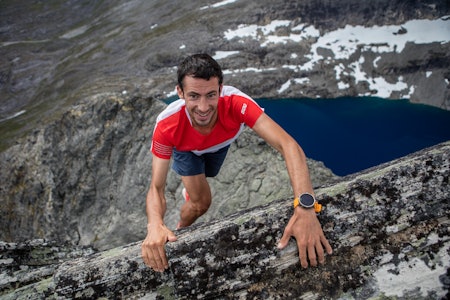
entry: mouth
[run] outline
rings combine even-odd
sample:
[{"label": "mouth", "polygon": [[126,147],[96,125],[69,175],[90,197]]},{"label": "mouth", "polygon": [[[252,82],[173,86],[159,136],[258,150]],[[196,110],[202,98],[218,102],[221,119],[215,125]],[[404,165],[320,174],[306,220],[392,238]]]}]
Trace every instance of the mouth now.
[{"label": "mouth", "polygon": [[195,126],[204,127],[208,127],[213,125],[215,117],[215,110],[211,107],[207,108],[209,109],[204,110],[200,110],[197,108],[192,109],[190,112],[191,119]]},{"label": "mouth", "polygon": [[210,112],[212,111],[202,112],[204,113],[196,111],[195,114],[201,119],[208,119],[210,115]]}]

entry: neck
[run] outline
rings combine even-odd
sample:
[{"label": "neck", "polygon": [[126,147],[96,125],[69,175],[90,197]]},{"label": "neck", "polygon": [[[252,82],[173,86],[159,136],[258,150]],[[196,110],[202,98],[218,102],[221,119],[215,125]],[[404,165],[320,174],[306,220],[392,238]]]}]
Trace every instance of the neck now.
[{"label": "neck", "polygon": [[214,128],[217,121],[217,115],[215,115],[213,120],[211,121],[209,125],[204,126],[200,126],[195,124],[193,124],[193,128],[201,134],[203,135],[207,135],[211,133]]}]

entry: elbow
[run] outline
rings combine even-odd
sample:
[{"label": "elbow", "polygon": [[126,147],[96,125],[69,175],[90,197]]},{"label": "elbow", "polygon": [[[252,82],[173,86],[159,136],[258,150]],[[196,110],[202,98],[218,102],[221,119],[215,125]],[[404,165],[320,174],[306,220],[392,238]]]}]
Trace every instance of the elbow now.
[{"label": "elbow", "polygon": [[306,158],[305,154],[303,150],[296,140],[289,136],[289,137],[285,139],[285,141],[280,147],[280,152],[283,153],[288,153],[297,152],[302,158]]}]

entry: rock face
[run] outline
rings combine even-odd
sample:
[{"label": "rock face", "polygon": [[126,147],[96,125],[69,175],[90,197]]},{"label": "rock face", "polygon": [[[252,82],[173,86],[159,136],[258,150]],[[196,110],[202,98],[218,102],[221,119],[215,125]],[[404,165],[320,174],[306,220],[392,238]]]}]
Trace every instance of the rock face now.
[{"label": "rock face", "polygon": [[[198,1],[182,1],[175,6],[165,1],[110,1],[70,1],[58,4],[9,1],[3,3],[0,12],[0,104],[1,136],[0,149],[5,149],[22,131],[34,129],[35,124],[58,115],[80,98],[78,94],[95,90],[85,95],[124,90],[165,98],[173,92],[175,84],[174,67],[188,54],[206,52],[215,55],[222,51],[233,51],[233,55],[218,58],[226,71],[225,82],[238,87],[253,97],[288,97],[333,98],[343,96],[372,95],[387,98],[409,98],[415,102],[426,103],[446,109],[450,108],[448,89],[449,42],[408,42],[401,52],[387,47],[387,43],[357,43],[351,56],[347,58],[340,57],[343,51],[335,53],[326,47],[313,48],[318,38],[347,26],[371,27],[392,25],[397,27],[387,30],[386,40],[415,33],[402,27],[410,20],[434,20],[450,15],[448,2],[441,0],[412,1],[394,0],[376,0],[372,1],[344,0],[337,2],[320,0],[286,1],[263,0],[247,2],[237,1],[220,6],[201,6]],[[227,39],[227,34],[238,29],[240,25],[260,28],[252,34]],[[268,35],[277,38],[283,42],[268,43]],[[317,35],[305,35],[308,28],[315,28]],[[373,87],[372,82],[381,82],[389,88]],[[290,35],[304,35],[300,40],[289,40]],[[311,56],[322,56],[319,61],[312,63]],[[270,24],[274,26],[269,31],[264,27]],[[22,113],[19,117],[7,119],[18,113]],[[401,83],[402,89],[394,88]],[[378,52],[373,49],[387,49]],[[303,67],[311,63],[311,68]]]},{"label": "rock face", "polygon": [[[113,298],[146,299],[189,299],[193,298],[216,299],[365,299],[373,297],[387,299],[441,299],[449,296],[450,247],[449,232],[450,141],[378,167],[344,178],[340,181],[317,190],[318,198],[325,208],[320,217],[324,230],[334,249],[334,253],[328,257],[325,264],[316,268],[300,269],[297,250],[294,240],[284,251],[276,250],[276,244],[292,212],[291,199],[283,199],[229,216],[223,220],[190,227],[177,232],[178,241],[167,245],[170,269],[162,274],[153,272],[143,264],[140,254],[140,244],[136,243],[62,263],[52,274],[34,282],[18,283],[15,291],[2,290],[4,299],[26,297],[60,299]],[[15,261],[2,253],[2,260]]]},{"label": "rock face", "polygon": [[[54,242],[50,242],[42,240],[33,240],[21,243],[8,243],[0,242],[0,297],[3,298],[4,294],[21,287],[38,282],[53,275],[62,262],[69,260],[86,256],[95,253],[95,250],[89,247],[80,247],[69,244],[63,244]],[[31,299],[34,296],[31,294],[26,297]]]},{"label": "rock face", "polygon": [[[44,128],[35,130],[22,144],[18,144],[0,154],[1,182],[0,197],[1,227],[0,240],[14,242],[40,238],[69,242],[75,245],[91,245],[100,249],[107,249],[143,239],[146,233],[145,199],[151,175],[151,156],[149,152],[152,132],[157,115],[166,106],[162,102],[149,98],[127,96],[119,93],[96,95],[73,107],[58,120]],[[199,222],[217,219],[236,211],[267,203],[282,197],[291,197],[289,178],[282,157],[248,129],[232,146],[219,176],[211,181],[214,198],[212,207]],[[172,170],[168,179],[167,190],[168,212],[166,221],[173,229],[178,221],[179,207],[182,203],[180,178]],[[336,177],[321,163],[310,161],[311,175],[314,185],[321,185]]]}]

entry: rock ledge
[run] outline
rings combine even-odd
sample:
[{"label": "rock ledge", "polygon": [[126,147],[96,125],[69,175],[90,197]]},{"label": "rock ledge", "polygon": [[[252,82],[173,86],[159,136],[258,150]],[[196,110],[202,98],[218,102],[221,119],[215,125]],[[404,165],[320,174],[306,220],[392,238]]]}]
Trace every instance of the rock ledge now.
[{"label": "rock ledge", "polygon": [[[324,230],[334,249],[334,254],[327,257],[326,264],[316,268],[300,269],[296,245],[293,240],[284,251],[276,250],[276,244],[292,211],[290,199],[282,199],[269,204],[237,213],[219,221],[195,225],[177,232],[179,241],[167,245],[171,268],[163,274],[155,273],[144,265],[140,256],[140,243],[135,243],[62,263],[52,275],[12,291],[3,290],[2,298],[8,299],[37,297],[59,299],[76,298],[187,299],[191,298],[218,299],[364,299],[374,297],[393,299],[440,299],[449,295],[450,246],[448,213],[449,207],[450,141],[394,161],[345,178],[336,183],[317,190],[318,198],[325,208],[320,217]],[[2,261],[9,259],[2,255]]]}]

